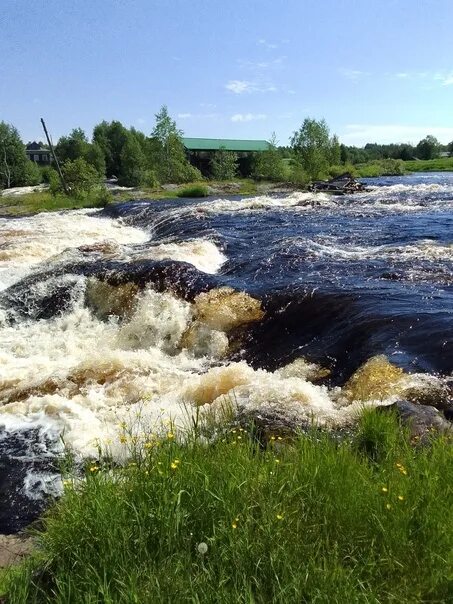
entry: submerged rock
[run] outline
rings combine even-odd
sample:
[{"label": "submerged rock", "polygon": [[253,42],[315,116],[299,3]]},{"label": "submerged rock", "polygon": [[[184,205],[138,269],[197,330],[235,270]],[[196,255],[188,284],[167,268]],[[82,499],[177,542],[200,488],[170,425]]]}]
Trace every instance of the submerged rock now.
[{"label": "submerged rock", "polygon": [[390,363],[385,355],[378,355],[371,358],[362,365],[349,379],[345,385],[343,390],[344,394],[349,401],[363,401],[376,399],[381,400],[396,394],[400,394],[404,387],[404,373],[402,369]]}]

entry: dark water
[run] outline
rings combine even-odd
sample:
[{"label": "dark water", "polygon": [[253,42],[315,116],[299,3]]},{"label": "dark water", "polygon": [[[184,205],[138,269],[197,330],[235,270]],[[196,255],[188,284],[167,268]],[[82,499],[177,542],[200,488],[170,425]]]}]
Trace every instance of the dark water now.
[{"label": "dark water", "polygon": [[[0,295],[1,372],[0,377],[0,532],[14,532],[33,519],[60,488],[57,460],[62,451],[60,436],[82,457],[94,455],[97,436],[115,440],[118,423],[140,404],[156,419],[159,409],[173,417],[195,379],[204,379],[212,368],[244,372],[257,395],[238,390],[242,404],[264,405],[281,391],[283,410],[288,390],[303,398],[308,387],[309,409],[339,418],[334,392],[363,362],[380,353],[410,373],[449,376],[453,369],[453,174],[434,173],[370,180],[371,192],[337,198],[304,193],[246,198],[150,201],[116,204],[98,212],[74,212],[7,221],[0,224],[0,273],[6,285]],[[208,348],[201,354],[182,349],[181,335],[190,323],[190,309],[198,294],[226,286],[246,292],[261,302],[265,317],[242,328],[239,346],[232,346],[226,358]],[[289,383],[275,371],[302,357],[332,370],[326,387],[307,386],[303,378]],[[112,291],[133,293],[140,301],[138,311],[120,320],[114,317],[118,299],[111,299]],[[88,291],[97,283],[94,297]]]},{"label": "dark water", "polygon": [[159,242],[206,237],[217,242],[228,258],[218,277],[219,282],[247,291],[263,300],[268,318],[249,334],[244,357],[256,366],[274,369],[301,354],[333,366],[344,377],[371,355],[382,353],[391,356],[393,361],[410,370],[449,373],[453,370],[453,174],[436,174],[370,179],[374,189],[371,193],[345,197],[323,198],[316,208],[284,205],[278,209],[265,200],[261,208],[238,199],[223,203],[221,212],[209,211],[213,201],[186,203],[183,211],[180,202],[125,204],[108,208],[106,215],[124,217],[128,223],[148,229]]}]

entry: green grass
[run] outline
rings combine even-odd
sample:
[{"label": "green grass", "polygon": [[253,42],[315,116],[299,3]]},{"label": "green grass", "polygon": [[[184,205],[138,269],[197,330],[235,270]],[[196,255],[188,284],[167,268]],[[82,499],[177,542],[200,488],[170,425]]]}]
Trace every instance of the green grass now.
[{"label": "green grass", "polygon": [[194,183],[196,184],[186,186],[176,192],[176,197],[187,198],[192,198],[207,197],[209,193],[208,192],[208,188],[206,184],[200,183]]},{"label": "green grass", "polygon": [[445,171],[453,171],[453,157],[449,157],[447,158],[441,158],[429,160],[423,160],[405,161],[404,163],[406,170],[413,172]]},{"label": "green grass", "polygon": [[75,198],[60,194],[53,196],[49,191],[43,191],[17,196],[0,196],[0,215],[20,215],[69,209],[94,208],[104,207],[108,198],[104,196],[103,192],[96,191],[87,195],[82,198]]},{"label": "green grass", "polygon": [[[453,598],[453,538],[452,515],[453,453],[450,444],[435,439],[429,447],[413,449],[391,416],[370,412],[366,413],[355,436],[342,441],[316,431],[288,442],[275,438],[266,450],[261,449],[238,427],[208,446],[195,439],[183,446],[170,438],[151,445],[127,467],[114,469],[106,462],[87,466],[86,481],[68,483],[64,496],[44,519],[39,548],[7,581],[8,603],[129,603],[156,602],[182,603],[319,603],[448,602]],[[206,554],[199,551],[201,542],[207,546]]]}]

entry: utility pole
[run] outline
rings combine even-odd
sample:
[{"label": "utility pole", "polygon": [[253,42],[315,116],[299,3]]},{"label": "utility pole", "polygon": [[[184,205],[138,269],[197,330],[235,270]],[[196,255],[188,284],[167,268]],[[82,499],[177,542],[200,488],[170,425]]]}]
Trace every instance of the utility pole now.
[{"label": "utility pole", "polygon": [[53,145],[50,138],[43,118],[41,118],[41,122],[50,148],[56,165],[57,169],[63,188],[64,192],[69,196],[69,191],[63,176]]}]

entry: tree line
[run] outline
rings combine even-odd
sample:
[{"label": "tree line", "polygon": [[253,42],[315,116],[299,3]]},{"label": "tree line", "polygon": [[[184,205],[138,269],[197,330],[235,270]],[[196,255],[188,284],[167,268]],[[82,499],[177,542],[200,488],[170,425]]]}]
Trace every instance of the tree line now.
[{"label": "tree line", "polygon": [[[103,121],[95,126],[90,141],[82,128],[76,128],[58,140],[55,150],[72,193],[77,195],[98,185],[106,178],[116,177],[120,185],[133,187],[142,186],[153,188],[166,183],[184,183],[205,180],[199,170],[191,164],[182,139],[182,132],[168,113],[167,107],[163,106],[155,117],[155,125],[149,136],[132,127],[128,128],[119,121]],[[209,177],[218,180],[230,180],[239,175],[250,177],[256,180],[289,181],[303,185],[310,181],[334,175],[358,164],[385,162],[388,170],[398,173],[398,160],[431,159],[439,156],[441,150],[448,150],[453,156],[453,142],[443,148],[436,138],[430,135],[421,140],[417,145],[368,143],[362,148],[340,144],[337,135],[331,134],[326,121],[306,118],[291,138],[289,147],[279,146],[275,133],[270,138],[267,151],[250,154],[245,171],[241,162],[241,174],[237,153],[221,149],[211,154]],[[49,182],[52,193],[60,191],[61,187],[57,174],[52,167],[40,168],[28,158],[16,127],[0,121],[0,188],[5,188]]]}]

